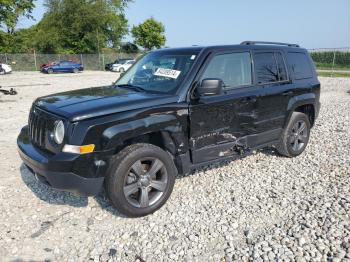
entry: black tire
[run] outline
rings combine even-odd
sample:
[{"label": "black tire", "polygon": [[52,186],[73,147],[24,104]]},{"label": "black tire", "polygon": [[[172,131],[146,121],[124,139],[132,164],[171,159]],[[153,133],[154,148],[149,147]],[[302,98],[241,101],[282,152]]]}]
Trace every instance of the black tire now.
[{"label": "black tire", "polygon": [[73,73],[78,73],[79,71],[79,69],[78,68],[74,68],[73,71]]},{"label": "black tire", "polygon": [[299,112],[293,112],[288,124],[285,129],[284,128],[279,144],[275,146],[277,150],[281,155],[289,157],[295,157],[301,154],[305,149],[308,143],[310,134],[311,125],[308,117],[306,114]]},{"label": "black tire", "polygon": [[[107,194],[115,208],[123,214],[130,217],[138,217],[150,214],[162,207],[169,197],[173,189],[174,184],[177,171],[173,161],[169,154],[160,148],[150,144],[140,144],[129,145],[115,156],[107,173],[105,186]],[[147,201],[143,201],[143,196],[147,195]],[[161,190],[155,189],[161,185]],[[152,169],[157,171],[151,173]],[[157,186],[154,189],[153,185]],[[144,175],[139,176],[140,173]],[[148,181],[146,178],[148,174]]]},{"label": "black tire", "polygon": [[0,75],[5,75],[6,73],[6,72],[4,69],[0,69]]},{"label": "black tire", "polygon": [[119,70],[119,73],[124,73],[125,72],[124,68],[121,67]]},{"label": "black tire", "polygon": [[53,73],[53,69],[48,69],[47,72],[48,74],[52,74]]}]

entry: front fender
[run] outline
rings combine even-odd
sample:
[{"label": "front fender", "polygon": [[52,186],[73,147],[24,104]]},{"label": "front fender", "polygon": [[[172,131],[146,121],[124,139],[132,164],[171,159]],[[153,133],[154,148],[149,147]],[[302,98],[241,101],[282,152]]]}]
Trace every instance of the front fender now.
[{"label": "front fender", "polygon": [[184,109],[151,114],[142,118],[114,125],[104,130],[102,137],[103,143],[106,150],[117,148],[123,144],[127,140],[144,135],[154,133],[159,133],[163,135],[160,139],[166,139],[165,143],[173,143],[172,149],[173,147],[172,153],[182,153],[188,146],[186,137],[187,131],[187,122],[188,110]]}]

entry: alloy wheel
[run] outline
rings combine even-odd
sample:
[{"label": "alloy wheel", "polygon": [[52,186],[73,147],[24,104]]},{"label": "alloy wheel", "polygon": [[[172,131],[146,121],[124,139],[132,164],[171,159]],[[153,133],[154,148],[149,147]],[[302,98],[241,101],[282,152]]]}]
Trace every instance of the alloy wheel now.
[{"label": "alloy wheel", "polygon": [[161,199],[167,187],[168,177],[167,171],[163,162],[157,158],[153,158],[149,157],[136,161],[131,167],[125,179],[123,189],[126,200],[133,206],[139,208],[145,208],[150,206],[154,204]]},{"label": "alloy wheel", "polygon": [[292,149],[296,152],[300,150],[304,147],[307,142],[308,136],[308,130],[306,122],[302,120],[299,120],[293,125],[289,139]]}]

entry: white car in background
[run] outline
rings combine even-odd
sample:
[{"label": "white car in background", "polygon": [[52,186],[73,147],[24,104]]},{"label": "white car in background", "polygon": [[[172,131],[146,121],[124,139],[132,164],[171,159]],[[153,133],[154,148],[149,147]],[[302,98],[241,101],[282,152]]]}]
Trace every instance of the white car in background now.
[{"label": "white car in background", "polygon": [[0,75],[8,74],[12,72],[12,69],[10,65],[0,63]]},{"label": "white car in background", "polygon": [[127,60],[122,64],[116,64],[112,65],[112,71],[117,72],[123,73],[124,72],[128,70],[135,62],[135,60]]}]

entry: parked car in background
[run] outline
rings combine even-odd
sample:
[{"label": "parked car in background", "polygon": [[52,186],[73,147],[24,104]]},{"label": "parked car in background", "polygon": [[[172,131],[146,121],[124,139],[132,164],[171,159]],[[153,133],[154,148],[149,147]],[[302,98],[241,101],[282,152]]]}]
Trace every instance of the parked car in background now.
[{"label": "parked car in background", "polygon": [[12,69],[10,65],[6,64],[4,64],[0,63],[0,75],[8,74],[12,72]]},{"label": "parked car in background", "polygon": [[117,65],[113,65],[112,70],[114,72],[118,72],[122,73],[128,70],[135,62],[135,60],[129,60],[127,61],[123,64]]},{"label": "parked car in background", "polygon": [[50,63],[41,67],[41,72],[51,74],[51,73],[60,72],[64,72],[77,73],[84,70],[83,66],[82,64],[71,61],[60,61],[58,62]]},{"label": "parked car in background", "polygon": [[120,65],[121,65],[130,60],[133,60],[133,58],[127,58],[123,59],[117,59],[112,63],[106,64],[105,66],[105,70],[108,71],[112,71],[113,66]]},{"label": "parked car in background", "polygon": [[51,66],[52,65],[56,63],[59,63],[57,62],[49,62],[45,64],[41,64],[40,67],[40,71],[45,67]]}]

